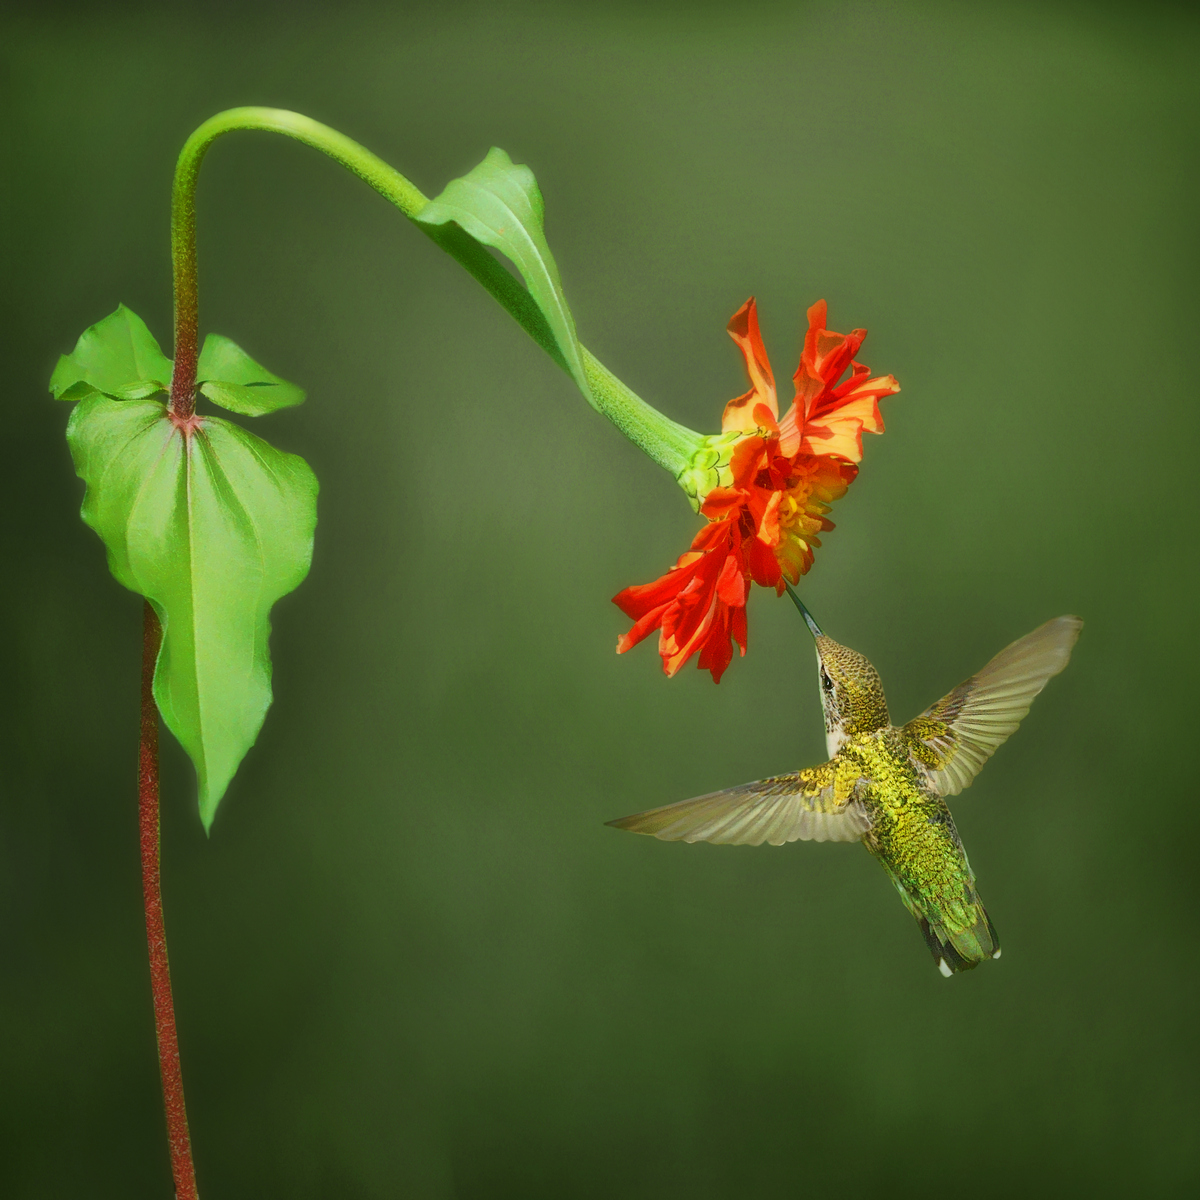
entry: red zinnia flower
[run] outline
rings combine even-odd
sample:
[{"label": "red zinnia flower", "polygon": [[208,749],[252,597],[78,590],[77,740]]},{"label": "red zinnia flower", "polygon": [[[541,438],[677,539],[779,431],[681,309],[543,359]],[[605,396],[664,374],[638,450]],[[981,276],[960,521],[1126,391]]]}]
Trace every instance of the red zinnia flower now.
[{"label": "red zinnia flower", "polygon": [[[811,567],[819,533],[834,528],[825,515],[854,479],[862,456],[861,433],[884,431],[877,400],[900,389],[893,376],[871,378],[868,367],[853,361],[867,331],[841,335],[825,329],[826,303],[822,300],[808,310],[809,327],[795,380],[796,393],[793,405],[780,421],[773,377],[760,334],[753,297],[732,318],[727,329],[743,354],[751,390],[726,405],[722,422],[723,437],[710,442],[720,451],[712,487],[699,497],[699,512],[710,520],[675,566],[655,582],[626,588],[613,601],[636,623],[617,643],[621,654],[659,628],[659,652],[669,677],[699,650],[698,668],[710,670],[717,682],[732,659],[732,641],[746,652],[746,601],[751,581],[783,593],[785,580],[794,583]],[[838,383],[849,367],[851,377]]]}]

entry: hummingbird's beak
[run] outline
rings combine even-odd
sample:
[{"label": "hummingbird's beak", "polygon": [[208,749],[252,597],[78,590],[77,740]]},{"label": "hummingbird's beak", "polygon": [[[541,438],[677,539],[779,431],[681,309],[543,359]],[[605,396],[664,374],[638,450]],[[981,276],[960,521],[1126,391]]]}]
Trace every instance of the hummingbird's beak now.
[{"label": "hummingbird's beak", "polygon": [[791,586],[785,580],[785,585],[790,596],[806,623],[814,638],[824,636],[822,631],[811,614]]}]

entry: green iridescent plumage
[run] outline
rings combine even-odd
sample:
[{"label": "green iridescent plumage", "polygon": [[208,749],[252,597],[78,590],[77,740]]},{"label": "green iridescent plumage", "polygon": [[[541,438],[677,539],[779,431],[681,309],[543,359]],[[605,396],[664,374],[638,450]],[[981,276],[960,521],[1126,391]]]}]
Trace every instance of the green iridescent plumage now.
[{"label": "green iridescent plumage", "polygon": [[993,752],[1015,729],[1046,682],[1065,667],[1083,622],[1072,616],[1057,617],[1000,652],[985,667],[905,726],[892,726],[879,674],[863,656],[827,638],[793,594],[815,638],[829,761],[818,766],[622,818],[609,824],[662,839],[737,844],[783,844],[794,840],[861,841],[879,861],[918,922],[939,969],[947,976],[1001,954],[997,934],[978,896],[973,874],[944,798],[966,788]]}]

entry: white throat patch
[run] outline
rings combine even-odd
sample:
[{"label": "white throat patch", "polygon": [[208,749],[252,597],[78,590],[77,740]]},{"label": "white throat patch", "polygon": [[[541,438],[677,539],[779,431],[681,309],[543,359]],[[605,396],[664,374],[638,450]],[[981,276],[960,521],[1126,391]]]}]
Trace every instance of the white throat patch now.
[{"label": "white throat patch", "polygon": [[847,740],[844,723],[837,709],[832,682],[824,665],[818,649],[817,656],[820,684],[820,695],[826,733],[827,754],[830,759],[834,757]]},{"label": "white throat patch", "polygon": [[825,722],[826,726],[826,742],[828,758],[832,759],[845,744],[848,739],[843,723],[838,718],[831,718],[830,714],[826,712]]}]

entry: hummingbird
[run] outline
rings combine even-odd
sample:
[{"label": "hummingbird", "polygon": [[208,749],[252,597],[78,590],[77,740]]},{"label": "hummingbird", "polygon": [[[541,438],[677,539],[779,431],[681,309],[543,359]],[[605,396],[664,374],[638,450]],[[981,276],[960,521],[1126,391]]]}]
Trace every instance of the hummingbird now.
[{"label": "hummingbird", "polygon": [[829,760],[819,765],[612,820],[608,825],[673,841],[776,846],[799,840],[861,842],[878,860],[918,924],[940,972],[947,977],[1001,955],[999,936],[979,897],[974,876],[945,799],[968,787],[991,755],[1013,733],[1048,680],[1064,669],[1083,624],[1077,616],[1064,615],[1049,621],[1001,651],[979,671],[904,726],[892,725],[879,674],[865,657],[826,636],[790,585],[788,590],[814,638]]}]

